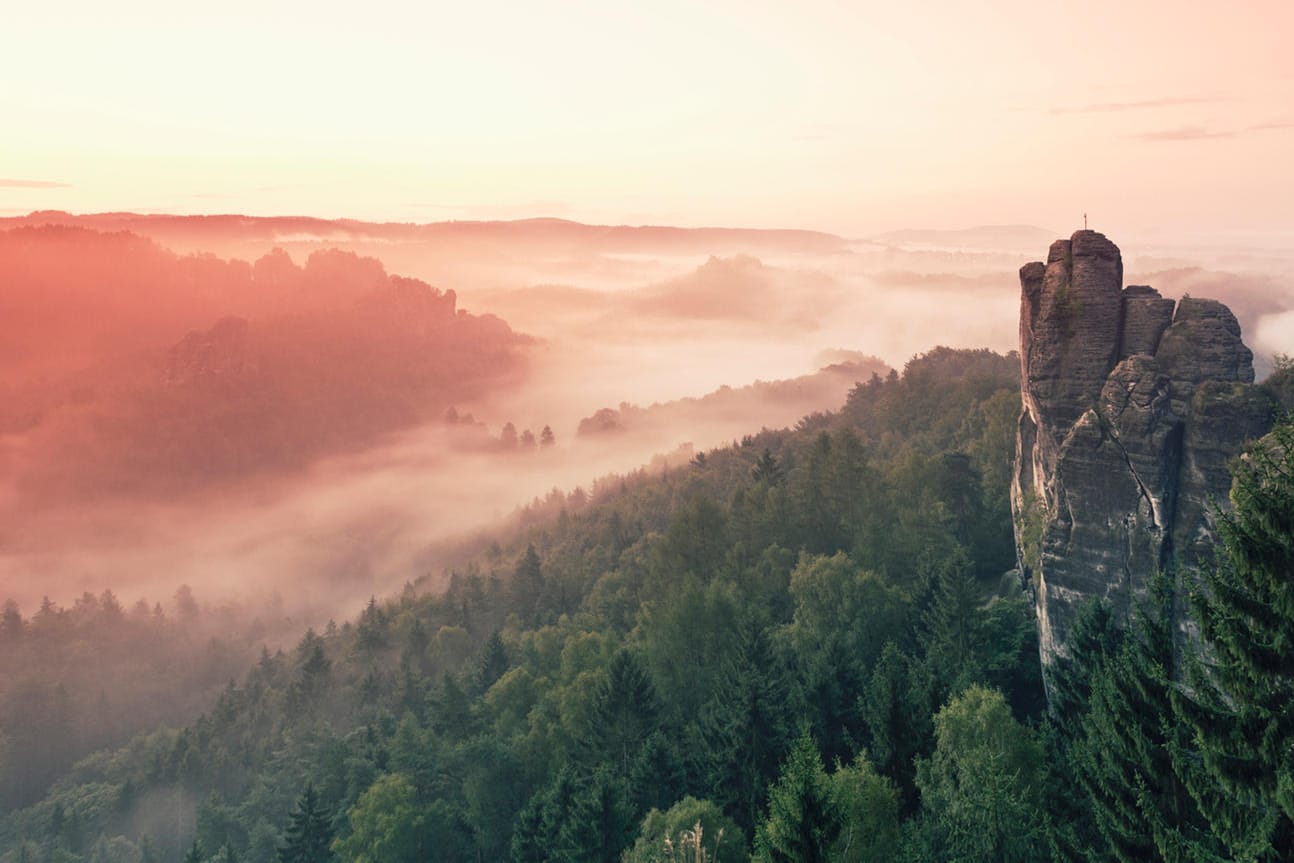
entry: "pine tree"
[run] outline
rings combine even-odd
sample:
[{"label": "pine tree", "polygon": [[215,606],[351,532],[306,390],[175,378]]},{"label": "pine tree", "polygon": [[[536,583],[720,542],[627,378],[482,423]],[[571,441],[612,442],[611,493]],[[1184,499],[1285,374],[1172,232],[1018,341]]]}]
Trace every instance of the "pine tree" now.
[{"label": "pine tree", "polygon": [[507,672],[510,667],[510,662],[507,647],[497,629],[486,642],[480,655],[477,665],[475,682],[478,691],[483,693],[487,690]]},{"label": "pine tree", "polygon": [[1174,594],[1171,578],[1161,573],[1153,578],[1145,605],[1139,607],[1122,649],[1102,662],[1090,680],[1090,709],[1081,722],[1081,736],[1073,748],[1072,759],[1077,777],[1091,801],[1096,823],[1114,858],[1123,862],[1191,860],[1201,850],[1213,851],[1204,820],[1175,771],[1171,752],[1187,744],[1184,727],[1173,720],[1170,694],[1174,669],[1173,620]]},{"label": "pine tree", "polygon": [[888,642],[874,667],[872,677],[859,703],[869,736],[868,752],[874,758],[877,769],[895,783],[900,793],[900,801],[906,812],[914,808],[917,798],[915,779],[915,758],[932,746],[933,729],[929,715],[920,709],[913,696],[911,678],[913,663],[893,642]]},{"label": "pine tree", "polygon": [[293,812],[284,836],[284,842],[278,853],[279,863],[326,863],[333,859],[330,848],[333,835],[330,816],[322,804],[312,783],[308,783]]},{"label": "pine tree", "polygon": [[985,663],[981,660],[984,646],[980,588],[974,577],[971,561],[963,549],[957,548],[950,557],[928,566],[922,585],[923,596],[919,596],[920,623],[918,627],[918,643],[924,642],[926,653],[923,671],[929,710],[932,714],[950,697],[977,681]]},{"label": "pine tree", "polygon": [[576,805],[575,801],[580,786],[570,765],[564,765],[546,788],[532,796],[518,815],[511,841],[511,855],[514,863],[546,863],[553,860],[573,859],[574,849],[561,845],[563,839],[569,838],[570,830],[566,828],[566,822]]},{"label": "pine tree", "polygon": [[575,795],[557,833],[556,844],[564,853],[565,858],[590,863],[617,863],[621,858],[621,854],[630,843],[636,824],[624,775],[603,764],[595,770]]},{"label": "pine tree", "polygon": [[387,616],[381,607],[377,604],[375,596],[371,596],[368,604],[361,614],[357,627],[356,649],[363,652],[374,652],[387,648]]},{"label": "pine tree", "polygon": [[1078,738],[1081,721],[1089,708],[1093,678],[1105,660],[1117,651],[1123,633],[1109,603],[1093,599],[1079,609],[1066,640],[1067,654],[1054,658],[1046,673],[1049,715],[1067,744]]},{"label": "pine tree", "polygon": [[708,703],[700,724],[707,779],[713,801],[722,805],[745,832],[753,830],[764,804],[768,784],[775,778],[781,760],[785,755],[792,729],[789,682],[769,637],[759,622],[751,620],[744,625],[739,636],[737,654],[725,663],[724,672],[714,698]]},{"label": "pine tree", "polygon": [[530,624],[537,623],[540,615],[542,598],[544,591],[544,576],[540,560],[532,543],[518,562],[513,576],[512,589],[514,602],[519,609],[525,621]]},{"label": "pine tree", "polygon": [[817,748],[806,727],[794,745],[777,782],[769,789],[768,817],[757,827],[755,859],[765,863],[825,863],[830,859],[832,847],[841,830],[841,823],[830,798],[830,790]]},{"label": "pine tree", "polygon": [[634,654],[622,649],[612,658],[606,679],[600,680],[594,691],[584,742],[594,760],[604,760],[612,764],[621,776],[626,776],[642,745],[656,728],[660,705],[650,674]]},{"label": "pine tree", "polygon": [[1219,514],[1217,530],[1225,556],[1202,571],[1203,585],[1191,598],[1207,651],[1191,674],[1192,696],[1179,695],[1175,703],[1197,733],[1203,770],[1187,776],[1212,827],[1235,856],[1246,859],[1294,860],[1294,426],[1282,424],[1235,464],[1231,512]]},{"label": "pine tree", "polygon": [[183,859],[183,863],[204,863],[205,857],[200,843],[196,839],[186,853]]},{"label": "pine tree", "polygon": [[784,474],[780,464],[769,448],[766,447],[761,455],[757,460],[755,466],[752,470],[752,477],[756,483],[765,483],[769,485],[777,485],[782,481]]}]

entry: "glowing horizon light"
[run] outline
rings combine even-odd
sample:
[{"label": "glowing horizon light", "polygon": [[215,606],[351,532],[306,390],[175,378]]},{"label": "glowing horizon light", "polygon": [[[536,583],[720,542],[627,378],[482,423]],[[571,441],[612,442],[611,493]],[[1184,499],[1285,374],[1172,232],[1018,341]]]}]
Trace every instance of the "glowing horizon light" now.
[{"label": "glowing horizon light", "polygon": [[149,0],[106,5],[77,1],[52,7],[29,6],[7,21],[0,47],[6,132],[0,152],[0,210],[9,215],[34,210],[289,214],[396,221],[561,216],[590,222],[809,227],[850,234],[903,226],[958,227],[973,224],[1071,224],[1084,207],[1109,215],[1108,229],[1279,234],[1294,232],[1294,170],[1287,156],[1294,134],[1294,61],[1281,43],[1294,22],[1294,8],[1277,1],[1183,11],[1161,0],[1133,6],[1102,1],[1075,10],[1016,0],[998,0],[986,8],[945,4],[717,3],[556,2],[549,4],[330,4],[233,2],[216,14]]}]

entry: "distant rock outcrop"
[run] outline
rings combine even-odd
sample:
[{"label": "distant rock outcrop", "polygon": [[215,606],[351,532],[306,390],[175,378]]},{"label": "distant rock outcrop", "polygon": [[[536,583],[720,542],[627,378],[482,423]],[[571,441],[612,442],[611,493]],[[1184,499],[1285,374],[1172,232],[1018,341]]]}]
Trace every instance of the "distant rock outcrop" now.
[{"label": "distant rock outcrop", "polygon": [[217,322],[209,330],[190,332],[168,352],[164,373],[166,384],[173,386],[235,381],[251,371],[253,367],[248,355],[248,341],[249,323],[245,318],[227,317]]},{"label": "distant rock outcrop", "polygon": [[1020,270],[1022,297],[1020,325],[1023,411],[1020,418],[1012,498],[1019,561],[1034,588],[1043,663],[1065,652],[1066,633],[1078,608],[1089,597],[1103,597],[1126,610],[1156,569],[1178,560],[1190,563],[1211,539],[1210,502],[1226,500],[1231,481],[1226,465],[1248,439],[1261,435],[1270,426],[1271,401],[1253,385],[1252,353],[1244,346],[1235,316],[1220,302],[1187,297],[1176,303],[1147,286],[1123,286],[1120,250],[1101,233],[1085,230],[1052,244],[1046,263],[1029,263]]}]

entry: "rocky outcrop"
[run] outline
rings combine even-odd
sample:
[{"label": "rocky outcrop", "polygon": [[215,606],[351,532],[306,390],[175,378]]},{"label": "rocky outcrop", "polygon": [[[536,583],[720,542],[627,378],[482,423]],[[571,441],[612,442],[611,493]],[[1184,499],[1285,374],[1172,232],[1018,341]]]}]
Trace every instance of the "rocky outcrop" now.
[{"label": "rocky outcrop", "polygon": [[248,345],[249,324],[247,320],[235,317],[228,317],[220,320],[208,330],[191,332],[171,348],[167,356],[163,374],[166,384],[172,386],[233,382],[254,370],[249,356]]},{"label": "rocky outcrop", "polygon": [[1235,316],[1220,302],[1188,298],[1176,303],[1147,286],[1123,286],[1120,250],[1102,234],[1085,230],[1052,244],[1046,263],[1027,263],[1020,271],[1022,298],[1020,318],[1022,397],[1012,498],[1019,560],[1034,589],[1043,663],[1064,652],[1067,631],[1080,605],[1090,597],[1104,598],[1125,611],[1156,569],[1179,561],[1191,563],[1211,541],[1211,502],[1226,500],[1231,481],[1226,465],[1247,440],[1265,432],[1270,423],[1270,402],[1253,384],[1252,353],[1244,346]]}]

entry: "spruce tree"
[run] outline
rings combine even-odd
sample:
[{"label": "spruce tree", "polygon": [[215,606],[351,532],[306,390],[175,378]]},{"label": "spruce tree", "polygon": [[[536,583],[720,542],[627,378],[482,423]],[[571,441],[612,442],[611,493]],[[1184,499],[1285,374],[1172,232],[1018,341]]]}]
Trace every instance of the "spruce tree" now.
[{"label": "spruce tree", "polygon": [[893,781],[899,789],[901,809],[907,814],[916,808],[917,797],[915,778],[915,758],[933,747],[933,730],[930,714],[922,710],[914,693],[912,675],[915,663],[890,641],[885,647],[873,670],[872,678],[859,701],[868,733],[868,751],[880,773]]},{"label": "spruce tree", "polygon": [[278,856],[280,863],[324,863],[333,859],[330,848],[333,835],[331,820],[327,811],[323,806],[312,783],[308,783],[293,812],[290,816],[290,821],[285,833],[283,846],[279,849]]},{"label": "spruce tree", "polygon": [[1191,693],[1177,697],[1177,705],[1198,735],[1202,769],[1188,778],[1213,828],[1235,856],[1244,859],[1294,860],[1294,425],[1280,425],[1234,465],[1233,510],[1219,514],[1217,530],[1224,556],[1202,570],[1202,585],[1192,599],[1206,649],[1191,678]]},{"label": "spruce tree", "polygon": [[1080,607],[1066,641],[1066,654],[1055,657],[1046,671],[1049,712],[1051,718],[1066,744],[1078,739],[1081,724],[1091,702],[1091,687],[1096,674],[1108,657],[1116,653],[1122,639],[1123,632],[1109,602],[1092,599]]},{"label": "spruce tree", "polygon": [[815,744],[806,727],[792,749],[778,780],[769,790],[768,816],[756,831],[754,859],[764,863],[826,863],[831,857],[831,850],[841,830],[841,822],[830,795],[828,780]]},{"label": "spruce tree", "polygon": [[776,776],[780,760],[784,757],[791,734],[791,687],[784,668],[767,633],[759,622],[751,620],[745,623],[740,631],[737,654],[727,660],[715,696],[707,705],[699,724],[706,782],[713,800],[722,805],[744,832],[753,830],[763,806],[768,783]]},{"label": "spruce tree", "polygon": [[607,676],[598,682],[592,694],[588,723],[582,741],[592,762],[605,761],[613,765],[622,777],[627,775],[641,747],[657,726],[660,704],[651,676],[635,654],[623,648],[612,658]]},{"label": "spruce tree", "polygon": [[1071,751],[1076,777],[1089,796],[1097,825],[1108,846],[1108,853],[1123,863],[1193,860],[1201,853],[1215,851],[1206,823],[1175,770],[1172,755],[1188,745],[1183,724],[1173,721],[1171,696],[1174,667],[1173,620],[1174,594],[1171,577],[1160,573],[1153,578],[1146,601],[1135,612],[1132,627],[1120,650],[1100,664],[1092,676],[1089,689],[1090,709],[1081,721],[1080,736]]},{"label": "spruce tree", "polygon": [[512,582],[513,601],[526,623],[534,625],[539,621],[545,582],[540,559],[532,543],[517,563]]}]

